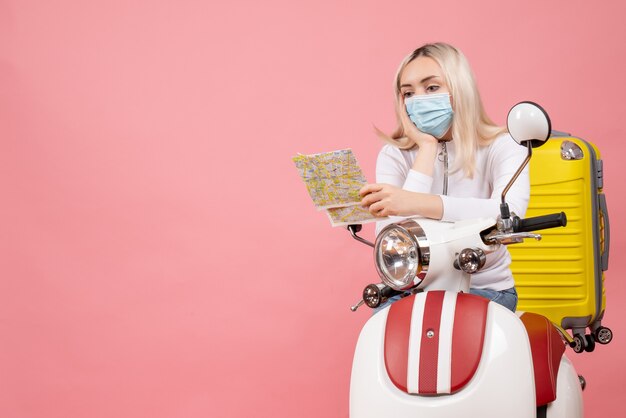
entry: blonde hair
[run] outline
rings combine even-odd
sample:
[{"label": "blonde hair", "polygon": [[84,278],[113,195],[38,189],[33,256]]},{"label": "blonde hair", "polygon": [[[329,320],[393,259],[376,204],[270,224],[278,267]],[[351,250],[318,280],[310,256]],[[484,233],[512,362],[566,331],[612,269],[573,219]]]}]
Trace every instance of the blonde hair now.
[{"label": "blonde hair", "polygon": [[[472,71],[464,55],[457,49],[447,43],[434,43],[424,45],[414,51],[403,60],[396,74],[394,87],[395,91],[396,109],[400,108],[401,100],[400,78],[405,67],[412,61],[421,56],[428,57],[436,61],[442,70],[452,98],[454,115],[451,128],[452,137],[455,141],[458,157],[454,163],[453,170],[457,171],[462,169],[467,177],[472,178],[475,170],[475,155],[478,147],[488,145],[500,134],[506,132],[506,128],[498,126],[492,121],[486,113],[480,97]],[[400,119],[397,114],[398,126],[390,136],[377,129],[378,136],[401,149],[411,149],[418,145],[405,136]]]}]

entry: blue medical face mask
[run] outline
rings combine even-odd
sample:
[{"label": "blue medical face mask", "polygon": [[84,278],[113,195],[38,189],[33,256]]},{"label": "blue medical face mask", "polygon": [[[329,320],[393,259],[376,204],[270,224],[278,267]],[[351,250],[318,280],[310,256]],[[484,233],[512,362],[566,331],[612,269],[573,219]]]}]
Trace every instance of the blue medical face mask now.
[{"label": "blue medical face mask", "polygon": [[420,131],[431,135],[439,139],[447,132],[451,125],[454,112],[451,105],[450,96],[447,92],[441,94],[419,95],[415,95],[405,99],[405,104],[407,112],[411,120]]}]

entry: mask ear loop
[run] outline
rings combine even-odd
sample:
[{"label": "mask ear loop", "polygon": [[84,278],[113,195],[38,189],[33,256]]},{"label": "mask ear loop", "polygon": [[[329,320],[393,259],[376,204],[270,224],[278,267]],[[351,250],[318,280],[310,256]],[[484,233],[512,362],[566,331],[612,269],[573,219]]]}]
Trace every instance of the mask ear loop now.
[{"label": "mask ear loop", "polygon": [[[447,195],[448,185],[448,155],[447,151],[446,142],[441,142],[442,147],[442,151],[438,156],[443,157],[444,169],[443,195]],[[442,161],[441,159],[440,157],[440,161]]]}]

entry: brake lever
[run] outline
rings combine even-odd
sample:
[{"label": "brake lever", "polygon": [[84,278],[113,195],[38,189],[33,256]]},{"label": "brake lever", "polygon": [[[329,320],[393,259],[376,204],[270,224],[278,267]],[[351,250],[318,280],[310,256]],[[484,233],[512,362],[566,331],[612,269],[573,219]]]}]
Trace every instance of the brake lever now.
[{"label": "brake lever", "polygon": [[528,232],[508,232],[506,233],[493,231],[496,232],[485,237],[485,241],[491,244],[499,243],[503,245],[507,245],[517,243],[521,243],[526,238],[532,238],[538,241],[542,239],[542,235]]}]

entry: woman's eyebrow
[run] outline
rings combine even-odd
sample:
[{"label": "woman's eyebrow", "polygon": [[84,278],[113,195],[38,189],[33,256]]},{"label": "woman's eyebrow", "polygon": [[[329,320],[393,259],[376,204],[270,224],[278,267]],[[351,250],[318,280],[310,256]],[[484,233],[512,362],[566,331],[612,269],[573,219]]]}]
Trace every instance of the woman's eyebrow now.
[{"label": "woman's eyebrow", "polygon": [[435,78],[439,77],[436,75],[432,75],[430,76],[429,76],[421,80],[420,83],[424,83],[429,80]]},{"label": "woman's eyebrow", "polygon": [[[440,76],[435,75],[431,75],[423,79],[418,83],[421,84],[422,84],[434,78],[438,78]],[[412,87],[412,84],[405,84],[407,83],[400,85],[400,88],[407,87]]]}]

